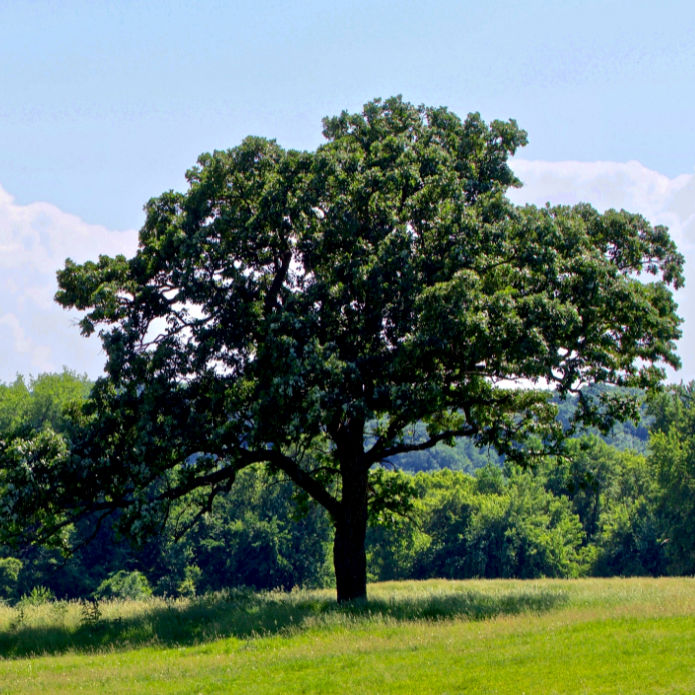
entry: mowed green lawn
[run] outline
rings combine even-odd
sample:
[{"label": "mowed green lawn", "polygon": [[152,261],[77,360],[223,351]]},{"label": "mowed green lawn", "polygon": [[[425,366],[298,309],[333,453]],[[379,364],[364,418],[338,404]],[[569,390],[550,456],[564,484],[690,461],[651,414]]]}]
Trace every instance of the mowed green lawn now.
[{"label": "mowed green lawn", "polygon": [[557,693],[695,693],[695,578],[653,579],[427,582],[386,583],[370,586],[370,603],[350,610],[335,607],[331,592],[294,592],[290,594],[244,594],[187,601],[107,604],[91,617],[75,603],[26,607],[23,614],[6,607],[0,610],[0,694],[13,693],[181,693],[337,693],[355,695],[378,693],[526,693],[530,695]]}]

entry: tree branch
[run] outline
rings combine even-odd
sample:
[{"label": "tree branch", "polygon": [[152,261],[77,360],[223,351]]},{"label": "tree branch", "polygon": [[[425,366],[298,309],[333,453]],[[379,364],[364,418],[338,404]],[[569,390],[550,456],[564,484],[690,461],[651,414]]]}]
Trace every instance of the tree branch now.
[{"label": "tree branch", "polygon": [[365,454],[370,466],[393,456],[400,454],[426,450],[434,446],[438,443],[456,437],[469,437],[479,432],[478,427],[469,424],[464,427],[453,430],[448,430],[433,436],[422,442],[412,443],[399,443],[387,448],[381,448],[376,445]]},{"label": "tree branch", "polygon": [[266,295],[264,302],[264,312],[267,316],[277,305],[277,297],[288,274],[292,253],[289,248],[280,255],[280,264],[272,283]]},{"label": "tree branch", "polygon": [[268,456],[268,462],[284,472],[289,478],[329,512],[334,517],[338,514],[339,508],[339,503],[337,499],[327,491],[325,487],[297,464],[297,462],[278,451],[272,450],[266,452]]}]

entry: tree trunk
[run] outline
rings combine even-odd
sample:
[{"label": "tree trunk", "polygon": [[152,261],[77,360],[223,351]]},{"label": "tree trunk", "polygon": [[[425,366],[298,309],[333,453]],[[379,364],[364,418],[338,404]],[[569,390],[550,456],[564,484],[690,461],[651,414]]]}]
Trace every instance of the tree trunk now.
[{"label": "tree trunk", "polygon": [[352,468],[349,475],[343,475],[342,497],[339,515],[334,518],[335,526],[335,533],[333,553],[337,592],[337,599],[339,603],[353,600],[366,599],[366,558],[365,545],[367,522],[367,473]]}]

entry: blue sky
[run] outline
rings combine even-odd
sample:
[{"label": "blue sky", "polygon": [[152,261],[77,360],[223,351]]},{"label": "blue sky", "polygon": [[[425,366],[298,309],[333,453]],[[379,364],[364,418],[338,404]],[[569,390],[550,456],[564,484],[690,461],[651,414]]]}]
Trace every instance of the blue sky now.
[{"label": "blue sky", "polygon": [[[587,200],[599,207],[625,207],[667,224],[688,258],[695,233],[695,4],[684,2],[539,1],[433,2],[212,2],[2,0],[0,10],[0,381],[65,366],[97,376],[104,361],[97,345],[80,337],[73,316],[52,305],[55,272],[68,256],[84,261],[101,253],[133,252],[145,201],[165,190],[184,187],[184,173],[200,152],[234,146],[248,133],[276,138],[283,146],[313,149],[321,142],[321,117],[355,109],[371,98],[401,94],[411,102],[447,106],[460,115],[479,110],[485,119],[514,117],[528,132],[530,143],[514,162],[526,186],[514,199],[539,203]],[[672,379],[695,379],[695,361],[687,354],[695,329],[687,288],[679,297],[685,321],[681,353],[685,367]]]}]

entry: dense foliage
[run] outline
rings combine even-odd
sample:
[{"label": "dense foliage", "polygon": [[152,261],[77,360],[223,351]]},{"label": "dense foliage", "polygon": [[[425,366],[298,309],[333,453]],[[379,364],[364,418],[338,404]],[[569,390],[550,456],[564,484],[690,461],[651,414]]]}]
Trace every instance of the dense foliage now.
[{"label": "dense foliage", "polygon": [[462,120],[443,108],[416,107],[395,98],[368,103],[362,112],[324,119],[326,143],[313,152],[287,151],[265,138],[248,138],[232,150],[203,155],[189,173],[186,193],[168,192],[149,201],[135,257],[103,258],[80,265],[68,261],[59,276],[58,302],[83,311],[82,332],[101,331],[109,375],[98,382],[69,447],[47,430],[26,446],[9,446],[3,453],[11,531],[56,535],[77,519],[92,518],[93,524],[117,522],[129,534],[146,540],[178,511],[181,499],[208,513],[247,467],[260,464],[287,477],[302,493],[325,509],[334,529],[333,555],[338,601],[365,597],[367,575],[365,545],[368,517],[409,509],[411,481],[382,472],[395,457],[463,437],[526,465],[558,443],[566,433],[545,390],[528,388],[542,381],[561,398],[578,391],[575,419],[607,429],[615,419],[635,414],[635,400],[629,392],[608,390],[595,399],[583,399],[582,384],[652,387],[663,377],[662,363],[677,364],[674,341],[680,334],[671,290],[682,284],[682,259],[665,229],[626,211],[599,213],[591,207],[515,207],[504,194],[518,183],[506,161],[527,139],[514,121],[486,123],[475,113]]}]

